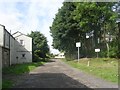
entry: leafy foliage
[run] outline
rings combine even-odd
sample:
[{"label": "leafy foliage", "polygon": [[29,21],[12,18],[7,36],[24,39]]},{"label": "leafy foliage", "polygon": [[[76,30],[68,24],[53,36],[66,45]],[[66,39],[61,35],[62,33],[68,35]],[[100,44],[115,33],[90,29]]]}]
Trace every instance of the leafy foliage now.
[{"label": "leafy foliage", "polygon": [[[52,33],[52,37],[53,37],[53,47],[61,51],[64,51],[67,58],[76,58],[77,48],[75,47],[75,44],[76,42],[81,42],[82,43],[82,47],[80,49],[81,52],[80,52],[81,56],[85,57],[95,57],[96,54],[95,53],[94,50],[95,48],[100,48],[102,52],[101,53],[103,53],[104,52],[104,56],[108,56],[108,52],[107,52],[110,47],[110,53],[109,53],[111,57],[115,57],[115,55],[118,55],[116,54],[117,47],[115,47],[115,45],[117,41],[116,41],[118,29],[117,29],[117,24],[115,23],[116,22],[116,17],[117,15],[111,10],[111,8],[115,4],[111,2],[108,3],[108,2],[104,2],[103,4],[102,2],[80,2],[80,3],[76,3],[76,2],[64,2],[62,7],[59,9],[58,13],[56,15],[55,19],[54,19],[52,26],[50,28],[51,31],[50,31]],[[111,42],[110,40],[108,41],[106,40],[106,37],[112,36],[112,39],[114,39],[116,42]],[[86,38],[86,35],[89,35],[89,38]],[[114,46],[115,48],[113,49]],[[98,41],[98,39],[100,40]],[[114,45],[112,43],[114,43]],[[109,45],[108,47],[107,45]],[[101,54],[102,56],[103,54]]]},{"label": "leafy foliage", "polygon": [[33,33],[33,30],[29,36],[32,37],[33,41],[33,51],[34,57],[33,55],[34,61],[41,60],[47,58],[46,54],[50,53],[49,52],[49,47],[48,46],[46,37],[44,35],[37,31],[34,31]]}]

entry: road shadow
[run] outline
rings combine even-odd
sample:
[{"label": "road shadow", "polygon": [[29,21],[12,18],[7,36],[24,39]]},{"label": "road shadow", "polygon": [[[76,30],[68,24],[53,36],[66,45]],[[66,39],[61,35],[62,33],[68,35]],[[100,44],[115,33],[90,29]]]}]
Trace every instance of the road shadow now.
[{"label": "road shadow", "polygon": [[53,59],[49,59],[51,60],[47,60],[46,62],[57,62]]},{"label": "road shadow", "polygon": [[29,74],[27,78],[23,78],[25,79],[21,82],[20,83],[16,83],[16,85],[11,88],[89,88],[89,90],[93,90],[91,89],[85,85],[75,80],[68,76],[63,73],[40,73],[38,74]]}]

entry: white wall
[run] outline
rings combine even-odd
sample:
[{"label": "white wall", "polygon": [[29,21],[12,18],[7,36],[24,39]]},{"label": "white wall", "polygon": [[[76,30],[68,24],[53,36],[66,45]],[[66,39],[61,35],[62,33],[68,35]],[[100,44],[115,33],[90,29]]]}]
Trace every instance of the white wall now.
[{"label": "white wall", "polygon": [[[21,35],[19,37],[16,37],[16,40],[17,40],[15,43],[15,47],[16,47],[16,53],[17,55],[16,56],[18,57],[17,61],[16,61],[17,63],[32,62],[32,38],[29,37],[25,35]],[[24,41],[24,45],[22,45],[20,44],[20,40],[23,40]],[[24,57],[23,57],[23,54],[24,54]],[[18,42],[17,41],[18,41]]]},{"label": "white wall", "polygon": [[32,38],[25,35],[19,35],[21,36],[17,37],[17,40],[20,44],[20,40],[23,40],[24,41],[24,45],[23,45],[26,50],[31,51],[32,51]]},{"label": "white wall", "polygon": [[16,64],[16,53],[15,44],[15,40],[11,35],[10,37],[10,66],[12,64]]},{"label": "white wall", "polygon": [[[10,48],[10,44],[9,46],[10,42],[10,34],[6,29],[5,31],[5,26],[1,25],[0,26],[0,46],[2,46],[6,48]],[[4,43],[4,41],[5,41],[5,42]],[[4,44],[5,44],[5,45],[4,46]]]},{"label": "white wall", "polygon": [[10,42],[10,34],[5,30],[4,29],[5,37],[5,46],[6,48],[10,48],[10,44],[9,46]]},{"label": "white wall", "polygon": [[[6,31],[4,26],[0,25],[0,46],[7,48],[9,50],[10,48],[10,55],[9,59],[8,58],[5,60],[4,61],[8,60],[10,59],[10,65],[12,64],[23,63],[28,62],[32,62],[32,38],[22,34],[23,33],[16,33],[16,34],[12,36],[12,35],[8,32]],[[0,49],[0,60],[2,60],[2,57],[7,58],[4,56],[2,56],[2,52],[1,50],[3,49]],[[23,40],[24,41],[24,45],[22,46],[19,42],[21,41],[19,40]],[[16,36],[17,36],[16,40],[13,36]]]},{"label": "white wall", "polygon": [[[12,36],[15,37],[15,40],[13,40],[12,38],[11,43],[11,56],[15,56],[14,57],[13,60],[11,57],[11,63],[14,64],[21,63],[32,62],[32,38],[25,35],[19,32],[17,32],[17,33]],[[20,44],[20,40],[23,40],[24,44],[22,45]],[[13,44],[14,47],[12,47],[12,44],[14,42],[14,46]],[[12,54],[13,52],[15,54],[13,55]],[[12,42],[12,40],[14,41]]]},{"label": "white wall", "polygon": [[4,27],[0,25],[0,46],[3,46],[4,44]]}]

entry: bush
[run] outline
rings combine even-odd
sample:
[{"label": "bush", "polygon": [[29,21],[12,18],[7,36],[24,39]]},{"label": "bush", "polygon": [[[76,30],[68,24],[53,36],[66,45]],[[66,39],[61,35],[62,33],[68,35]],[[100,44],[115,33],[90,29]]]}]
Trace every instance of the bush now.
[{"label": "bush", "polygon": [[42,61],[42,57],[41,59],[37,54],[34,54],[33,58],[33,62],[37,62]]},{"label": "bush", "polygon": [[111,49],[110,47],[109,56],[112,58],[116,58],[117,56],[117,48],[116,47],[112,47]]},{"label": "bush", "polygon": [[103,50],[105,51],[101,50],[100,54],[99,52],[100,57],[107,57],[107,50]]}]

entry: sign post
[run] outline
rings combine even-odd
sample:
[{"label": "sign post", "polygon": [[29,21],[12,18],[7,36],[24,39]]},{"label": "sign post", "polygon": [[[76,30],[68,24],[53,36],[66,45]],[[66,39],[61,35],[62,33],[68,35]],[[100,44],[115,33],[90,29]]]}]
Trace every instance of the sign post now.
[{"label": "sign post", "polygon": [[79,46],[78,48],[78,63],[79,61]]},{"label": "sign post", "polygon": [[76,45],[77,48],[78,46],[78,63],[79,61],[79,47],[81,47],[81,43],[79,42],[77,42]]},{"label": "sign post", "polygon": [[95,49],[95,51],[97,54],[97,59],[98,57],[98,52],[100,52],[100,49]]}]

